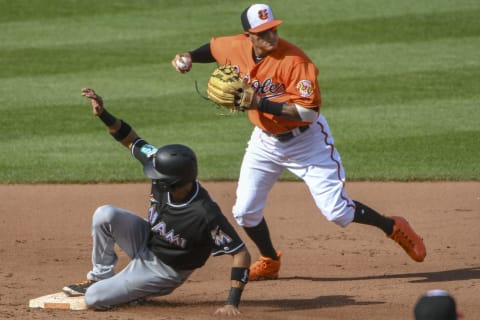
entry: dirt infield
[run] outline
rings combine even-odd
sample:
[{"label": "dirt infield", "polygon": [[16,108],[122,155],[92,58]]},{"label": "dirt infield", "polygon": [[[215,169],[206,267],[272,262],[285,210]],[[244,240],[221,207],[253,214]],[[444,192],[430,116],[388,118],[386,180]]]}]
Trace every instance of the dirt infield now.
[{"label": "dirt infield", "polygon": [[[276,185],[270,195],[266,215],[275,244],[284,254],[280,280],[250,283],[244,293],[239,319],[327,319],[398,320],[413,319],[412,308],[419,295],[428,289],[437,288],[449,290],[456,298],[467,319],[480,319],[480,182],[432,183],[349,183],[347,188],[349,195],[385,213],[403,215],[424,238],[427,248],[427,259],[421,264],[409,259],[402,249],[376,229],[354,223],[343,229],[327,221],[318,212],[305,186],[297,182],[284,182]],[[28,309],[29,299],[58,291],[65,285],[84,279],[90,265],[91,242],[90,235],[91,215],[97,206],[109,203],[132,210],[143,216],[147,213],[149,184],[138,184],[94,185],[0,185],[0,258],[0,319],[155,319],[160,320],[201,319],[221,319],[212,315],[213,311],[223,303],[229,288],[230,257],[210,258],[204,268],[196,271],[187,283],[168,296],[156,298],[141,306],[122,306],[106,312]],[[230,209],[234,201],[235,183],[203,182],[230,220]],[[255,260],[259,256],[257,251],[239,228]],[[125,256],[120,254],[120,268],[127,262]]]}]

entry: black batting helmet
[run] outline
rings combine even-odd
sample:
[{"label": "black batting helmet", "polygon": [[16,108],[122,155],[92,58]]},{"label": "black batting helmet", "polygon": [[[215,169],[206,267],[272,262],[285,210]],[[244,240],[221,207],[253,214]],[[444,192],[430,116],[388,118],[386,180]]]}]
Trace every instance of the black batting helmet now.
[{"label": "black batting helmet", "polygon": [[157,186],[162,192],[172,191],[188,183],[196,180],[197,176],[197,161],[196,156],[192,149],[184,145],[178,144],[171,144],[159,148],[150,161],[143,168],[145,175],[154,180],[157,180]]}]

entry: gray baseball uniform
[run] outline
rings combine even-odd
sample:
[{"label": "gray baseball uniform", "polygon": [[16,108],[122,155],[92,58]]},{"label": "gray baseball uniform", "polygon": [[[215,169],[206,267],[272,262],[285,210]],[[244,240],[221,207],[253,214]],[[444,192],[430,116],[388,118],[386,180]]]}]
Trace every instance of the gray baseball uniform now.
[{"label": "gray baseball uniform", "polygon": [[[114,305],[125,303],[149,297],[169,294],[183,283],[195,269],[203,266],[210,255],[234,254],[245,246],[232,226],[225,217],[218,206],[210,197],[208,193],[197,181],[192,194],[185,203],[171,203],[168,193],[158,191],[155,180],[152,181],[148,219],[144,219],[129,211],[110,205],[101,206],[94,212],[92,226],[93,247],[92,258],[93,268],[87,275],[88,280],[97,281],[89,287],[84,295],[87,306],[98,309],[107,309]],[[143,165],[157,149],[142,139],[138,139],[132,148],[132,153]],[[132,259],[125,268],[116,274],[115,267],[118,261],[118,257],[114,250],[115,243]]]}]

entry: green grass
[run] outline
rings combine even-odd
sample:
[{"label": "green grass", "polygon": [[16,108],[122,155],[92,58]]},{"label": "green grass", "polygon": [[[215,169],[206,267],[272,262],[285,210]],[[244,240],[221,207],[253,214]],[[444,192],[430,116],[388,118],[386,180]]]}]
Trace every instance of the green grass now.
[{"label": "green grass", "polygon": [[[245,114],[229,115],[198,96],[195,90],[195,80],[202,90],[214,65],[197,65],[187,76],[175,73],[169,63],[176,52],[190,50],[209,41],[210,37],[241,32],[239,14],[251,1],[189,1],[117,0],[113,1],[73,0],[0,0],[0,183],[144,181],[139,165],[124,148],[110,137],[101,123],[92,116],[88,102],[80,96],[80,89],[88,85],[105,97],[107,108],[115,115],[128,121],[140,135],[153,144],[184,143],[194,148],[199,156],[200,178],[206,180],[233,180],[237,178],[242,156],[252,128]],[[400,1],[386,0],[307,0],[300,3],[288,0],[271,2],[276,16],[285,21],[279,30],[281,36],[303,48],[320,69],[319,79],[323,101],[322,111],[328,119],[349,180],[480,180],[480,21],[480,2],[471,0]],[[287,172],[282,179],[294,179]]]}]

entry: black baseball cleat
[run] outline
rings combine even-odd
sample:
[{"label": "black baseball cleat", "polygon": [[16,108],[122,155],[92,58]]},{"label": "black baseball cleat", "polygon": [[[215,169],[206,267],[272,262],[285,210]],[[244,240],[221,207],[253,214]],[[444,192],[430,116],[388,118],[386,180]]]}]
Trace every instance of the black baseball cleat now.
[{"label": "black baseball cleat", "polygon": [[87,288],[91,286],[91,285],[95,283],[95,281],[91,280],[86,280],[79,283],[66,286],[62,289],[64,293],[68,295],[69,296],[81,296],[85,295]]}]

